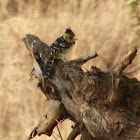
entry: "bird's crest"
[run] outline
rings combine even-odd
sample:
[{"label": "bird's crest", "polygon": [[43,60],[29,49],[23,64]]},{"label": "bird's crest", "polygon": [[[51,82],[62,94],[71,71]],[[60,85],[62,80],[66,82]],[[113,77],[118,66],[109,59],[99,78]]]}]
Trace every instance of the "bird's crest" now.
[{"label": "bird's crest", "polygon": [[74,32],[72,31],[70,27],[66,29],[65,33],[71,34],[71,35],[75,36]]}]

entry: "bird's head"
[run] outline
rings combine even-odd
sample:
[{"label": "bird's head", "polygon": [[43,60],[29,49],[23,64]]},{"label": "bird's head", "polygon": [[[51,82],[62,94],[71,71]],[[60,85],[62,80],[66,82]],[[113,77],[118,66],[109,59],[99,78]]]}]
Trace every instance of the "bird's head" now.
[{"label": "bird's head", "polygon": [[68,43],[75,43],[75,42],[77,39],[73,31],[69,28],[67,29],[66,30],[64,34],[63,37]]}]

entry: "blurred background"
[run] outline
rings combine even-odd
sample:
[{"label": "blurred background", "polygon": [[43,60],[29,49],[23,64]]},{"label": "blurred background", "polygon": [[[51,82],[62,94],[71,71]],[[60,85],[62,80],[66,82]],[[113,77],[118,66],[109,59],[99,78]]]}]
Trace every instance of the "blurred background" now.
[{"label": "blurred background", "polygon": [[[103,1],[95,0],[36,0],[0,0],[0,140],[26,140],[29,134],[43,114],[46,107],[46,98],[36,86],[38,82],[38,80],[34,78],[29,83],[29,73],[31,72],[33,65],[32,59],[28,51],[22,41],[22,39],[28,33],[36,35],[43,41],[49,45],[53,43],[55,39],[64,33],[66,28],[70,27],[75,33],[78,39],[75,46],[67,56],[67,60],[75,59],[96,50],[99,56],[84,65],[88,70],[93,64],[105,71],[109,70],[118,60],[134,46],[139,46],[140,34],[140,0],[101,0]],[[135,77],[140,81],[140,54],[139,51],[137,56],[131,65],[125,70],[125,74],[130,77]],[[63,139],[65,140],[69,133],[70,133],[73,122],[66,120],[59,126]],[[32,140],[55,140],[55,137],[37,136]],[[55,128],[53,135],[59,140],[61,139],[54,133],[58,133]]]}]

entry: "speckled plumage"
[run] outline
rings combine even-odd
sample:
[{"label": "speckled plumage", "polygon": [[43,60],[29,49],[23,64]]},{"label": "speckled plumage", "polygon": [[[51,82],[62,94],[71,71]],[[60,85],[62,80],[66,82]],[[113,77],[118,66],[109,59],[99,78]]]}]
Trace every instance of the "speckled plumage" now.
[{"label": "speckled plumage", "polygon": [[69,43],[65,40],[64,40],[63,36],[59,38],[50,46],[50,54],[54,59],[57,58],[57,59],[60,58],[60,59],[65,57],[65,56],[70,49],[71,49],[74,44],[75,43]]},{"label": "speckled plumage", "polygon": [[69,51],[75,43],[76,39],[77,40],[75,36],[75,35],[71,29],[67,29],[63,36],[60,37],[56,39],[56,40],[50,47],[47,59],[44,66],[44,71],[43,75],[47,77],[51,77],[49,76],[53,75],[54,72],[53,65],[55,61],[55,59],[61,59],[65,57],[65,56]]}]

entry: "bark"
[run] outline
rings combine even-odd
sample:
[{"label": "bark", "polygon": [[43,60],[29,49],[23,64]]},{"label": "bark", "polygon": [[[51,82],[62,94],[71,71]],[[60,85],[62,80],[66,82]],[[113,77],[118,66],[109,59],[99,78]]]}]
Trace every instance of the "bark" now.
[{"label": "bark", "polygon": [[[135,57],[137,52],[137,48],[135,47],[130,50],[110,71],[104,72],[98,68],[92,66],[89,71],[85,72],[81,69],[81,65],[87,61],[97,56],[97,52],[94,52],[78,59],[66,62],[63,62],[63,60],[56,60],[55,65],[55,73],[51,79],[45,79],[42,75],[38,78],[40,82],[41,88],[50,102],[52,100],[58,103],[58,105],[50,107],[53,111],[55,107],[56,114],[50,115],[50,120],[46,120],[44,124],[44,122],[39,123],[38,128],[33,130],[31,134],[32,135],[29,139],[35,136],[33,135],[34,130],[39,130],[40,125],[43,125],[43,129],[41,131],[37,131],[36,135],[44,134],[50,136],[53,128],[52,125],[54,123],[50,123],[50,121],[57,117],[58,123],[61,119],[68,118],[74,121],[76,125],[71,133],[67,139],[70,140],[75,139],[77,135],[81,134],[81,140],[91,139],[104,140],[135,140],[140,139],[140,83],[134,78],[129,78],[122,74],[123,70],[130,64]],[[30,48],[31,44],[30,37],[26,37],[24,41],[27,47],[32,54],[34,60],[41,74],[41,64],[35,59],[34,54]],[[64,106],[61,113],[59,105]],[[55,123],[54,127],[58,124],[55,121]],[[46,112],[47,116],[49,115],[49,112]],[[35,38],[36,41],[40,40]],[[34,73],[37,73],[36,69]]]}]

